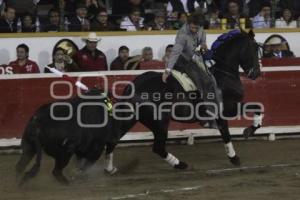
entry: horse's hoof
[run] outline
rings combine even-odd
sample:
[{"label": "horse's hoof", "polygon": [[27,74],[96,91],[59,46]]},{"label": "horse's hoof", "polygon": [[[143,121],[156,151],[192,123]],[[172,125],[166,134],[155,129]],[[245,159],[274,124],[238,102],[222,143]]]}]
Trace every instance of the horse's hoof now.
[{"label": "horse's hoof", "polygon": [[175,165],[174,167],[175,169],[184,170],[188,168],[188,164],[184,162],[180,161],[179,164]]},{"label": "horse's hoof", "polygon": [[104,169],[104,172],[110,175],[116,174],[115,173],[119,170],[115,167],[112,168],[114,169],[108,170],[109,169]]},{"label": "horse's hoof", "polygon": [[62,176],[60,177],[55,177],[59,184],[66,186],[70,185],[70,182],[67,180],[68,179]]},{"label": "horse's hoof", "polygon": [[237,167],[241,165],[241,162],[239,157],[237,156],[235,156],[231,158],[229,157],[230,162],[235,166],[237,166]]},{"label": "horse's hoof", "polygon": [[255,134],[255,131],[261,127],[259,126],[257,127],[251,126],[247,128],[245,130],[244,128],[243,134],[245,139],[247,139]]}]

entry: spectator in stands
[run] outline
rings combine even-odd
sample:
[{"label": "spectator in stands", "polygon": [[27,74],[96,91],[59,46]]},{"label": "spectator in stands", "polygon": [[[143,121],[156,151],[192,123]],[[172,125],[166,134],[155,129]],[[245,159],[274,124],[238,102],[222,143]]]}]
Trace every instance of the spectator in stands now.
[{"label": "spectator in stands", "polygon": [[113,0],[112,5],[113,3],[112,13],[114,16],[118,16],[120,17],[128,15],[132,10],[133,8],[138,9],[142,16],[145,12],[144,4],[144,0]]},{"label": "spectator in stands", "polygon": [[242,13],[241,14],[240,7],[238,1],[239,0],[229,0],[227,6],[228,10],[227,14],[223,17],[227,19],[227,27],[228,29],[232,29],[239,28],[242,24],[239,22],[244,19],[245,21],[245,26],[246,28],[250,28],[252,27],[251,22],[247,16]]},{"label": "spectator in stands", "polygon": [[199,7],[199,5],[198,1],[192,0],[169,0],[167,5],[167,9],[168,13],[177,12],[184,13],[182,12],[190,13],[195,11],[195,7]]},{"label": "spectator in stands", "polygon": [[79,0],[63,0],[61,4],[61,0],[57,1],[54,1],[55,5],[55,7],[54,8],[59,10],[61,11],[63,10],[67,16],[74,15],[72,14],[76,13],[76,11],[78,3]]},{"label": "spectator in stands", "polygon": [[89,22],[87,18],[87,9],[85,4],[80,3],[80,4],[77,5],[76,11],[76,15],[70,18],[69,32],[70,31],[84,31],[86,29],[86,25],[90,23]]},{"label": "spectator in stands", "polygon": [[280,0],[278,4],[278,5],[281,9],[282,10],[286,9],[284,8],[289,8],[289,9],[294,11],[294,14],[297,19],[300,15],[300,1],[298,0]]},{"label": "spectator in stands", "polygon": [[271,1],[273,0],[248,0],[250,1],[246,1],[246,3],[248,10],[248,16],[252,18],[256,16],[256,15],[260,13],[263,7],[263,5],[265,5],[269,4],[272,11],[273,7],[272,9],[272,5]]},{"label": "spectator in stands", "polygon": [[144,27],[144,18],[141,17],[141,13],[139,9],[137,8],[133,8],[129,15],[123,19],[123,20],[120,25],[120,28],[124,30],[131,31],[135,31],[142,30]]},{"label": "spectator in stands", "polygon": [[161,61],[153,59],[153,51],[151,47],[144,47],[142,51],[142,57],[136,69],[146,70],[151,69],[161,69],[165,68],[165,63]]},{"label": "spectator in stands", "polygon": [[125,63],[124,68],[126,70],[135,70],[139,69],[139,65],[142,60],[142,56],[141,55],[137,55],[137,56],[132,57]]},{"label": "spectator in stands", "polygon": [[26,14],[22,17],[22,25],[21,32],[24,32],[22,33],[27,32],[27,33],[30,32],[36,32],[36,28],[34,23],[33,25],[33,19],[31,14],[28,13]]},{"label": "spectator in stands", "polygon": [[48,13],[48,20],[46,25],[44,26],[43,31],[48,32],[57,32],[61,31],[60,22],[60,13],[59,11],[55,9],[51,9]]},{"label": "spectator in stands", "polygon": [[142,55],[139,55],[128,58],[130,59],[125,63],[124,68],[124,69],[129,70],[136,70],[140,69],[144,70],[153,69],[162,69],[165,67],[165,63],[161,61],[153,59],[153,51],[151,47],[144,47],[142,51]]},{"label": "spectator in stands", "polygon": [[142,61],[152,61],[153,59],[153,51],[151,47],[145,47],[144,49],[143,47],[142,54]]},{"label": "spectator in stands", "polygon": [[3,15],[4,16],[5,0],[4,2],[4,0],[0,0],[0,19]]},{"label": "spectator in stands", "polygon": [[38,4],[40,0],[8,0],[7,2],[7,6],[15,8],[15,9],[17,16],[22,16],[26,13],[30,13],[31,15],[35,15],[37,10],[37,4]]},{"label": "spectator in stands", "polygon": [[16,19],[15,9],[11,7],[7,7],[5,10],[4,17],[3,19],[0,19],[0,33],[6,33],[17,32],[17,24],[15,19]]},{"label": "spectator in stands", "polygon": [[101,2],[97,0],[85,0],[86,5],[88,13],[88,19],[92,20],[92,19],[96,17],[99,12],[99,10],[101,10],[105,9],[103,2]]},{"label": "spectator in stands", "polygon": [[219,13],[220,15],[218,8],[215,7],[211,9],[210,13],[207,13],[209,14],[205,16],[207,17],[206,21],[208,21],[208,25],[209,29],[220,29],[221,27],[221,21],[219,17]]},{"label": "spectator in stands", "polygon": [[94,31],[112,31],[116,30],[116,26],[108,20],[108,14],[106,10],[105,9],[101,9],[97,15],[97,16],[94,20],[91,25],[91,30]]},{"label": "spectator in stands", "polygon": [[15,74],[34,73],[40,73],[39,68],[35,61],[29,60],[29,47],[25,44],[21,44],[16,48],[17,56],[17,60],[10,62],[9,65],[10,66],[12,67],[14,75]]},{"label": "spectator in stands", "polygon": [[284,47],[286,46],[285,45],[286,41],[282,41],[279,37],[273,37],[265,44],[266,46],[265,48],[269,50],[264,54],[265,59],[266,58],[280,58],[295,57],[293,52]]},{"label": "spectator in stands", "polygon": [[79,67],[80,71],[101,71],[108,70],[107,64],[107,60],[105,54],[101,51],[97,49],[97,45],[100,40],[97,36],[96,33],[89,33],[88,37],[86,39],[85,37],[86,45],[86,46],[75,54],[74,60],[77,64]]},{"label": "spectator in stands", "polygon": [[282,10],[282,15],[279,20],[278,18],[275,23],[275,27],[278,28],[297,28],[297,23],[294,19],[293,21],[293,15],[291,10],[287,8]]},{"label": "spectator in stands", "polygon": [[[228,11],[228,4],[230,0],[214,0],[214,5],[216,5],[219,9],[221,13],[221,15],[223,15],[227,13]],[[244,11],[243,9],[245,5],[244,6],[245,1],[248,1],[246,0],[239,0],[235,1],[237,2],[240,9],[240,12],[243,13]]]},{"label": "spectator in stands", "polygon": [[113,60],[110,67],[110,70],[122,70],[126,69],[124,67],[127,61],[133,58],[131,57],[129,57],[129,48],[126,46],[121,46],[119,49],[118,53],[118,57]]},{"label": "spectator in stands", "polygon": [[173,24],[173,29],[178,30],[187,22],[187,13],[178,13],[177,18],[177,22],[176,20]]},{"label": "spectator in stands", "polygon": [[253,28],[271,28],[272,19],[271,18],[271,4],[268,2],[264,2],[266,3],[262,4],[260,12],[253,18]]},{"label": "spectator in stands", "polygon": [[[74,72],[79,71],[79,69],[76,63],[71,59],[69,55],[68,56],[64,49],[60,48],[56,48],[53,53],[53,63],[49,64],[48,67],[57,69],[58,70],[62,72]],[[50,73],[50,70],[46,68],[44,70],[45,73]]]},{"label": "spectator in stands", "polygon": [[173,44],[169,44],[169,46],[168,44],[165,50],[165,53],[162,59],[162,60],[164,63],[168,63],[172,50],[174,46]]},{"label": "spectator in stands", "polygon": [[125,63],[124,68],[126,70],[137,70],[141,68],[141,66],[143,67],[153,60],[153,52],[151,47],[144,47],[142,51],[142,55],[138,55],[131,58]]},{"label": "spectator in stands", "polygon": [[146,29],[150,31],[151,30],[168,30],[172,29],[170,25],[171,24],[168,24],[166,20],[166,16],[164,12],[162,11],[155,13],[155,17],[154,20],[146,25]]}]

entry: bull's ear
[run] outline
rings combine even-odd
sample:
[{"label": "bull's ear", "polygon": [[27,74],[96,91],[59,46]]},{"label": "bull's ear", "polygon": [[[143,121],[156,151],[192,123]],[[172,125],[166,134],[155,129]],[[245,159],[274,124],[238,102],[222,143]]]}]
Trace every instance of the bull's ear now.
[{"label": "bull's ear", "polygon": [[251,28],[248,33],[249,37],[254,40],[255,36],[255,34],[253,30]]}]

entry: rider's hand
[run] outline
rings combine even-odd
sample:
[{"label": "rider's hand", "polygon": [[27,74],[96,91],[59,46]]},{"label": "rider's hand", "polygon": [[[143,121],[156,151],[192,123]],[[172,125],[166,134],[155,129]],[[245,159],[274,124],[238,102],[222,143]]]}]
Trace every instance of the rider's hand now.
[{"label": "rider's hand", "polygon": [[208,49],[208,48],[206,44],[202,44],[201,47],[201,48],[203,51],[207,51]]},{"label": "rider's hand", "polygon": [[167,70],[163,73],[162,78],[162,80],[165,84],[167,81],[168,76],[169,78],[170,72],[171,71]]}]

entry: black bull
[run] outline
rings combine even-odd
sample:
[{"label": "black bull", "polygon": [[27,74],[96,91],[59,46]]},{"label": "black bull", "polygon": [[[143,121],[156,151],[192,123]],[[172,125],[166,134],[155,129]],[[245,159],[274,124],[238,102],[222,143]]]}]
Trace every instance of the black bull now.
[{"label": "black bull", "polygon": [[[21,145],[23,152],[19,161],[16,166],[17,177],[21,185],[38,173],[40,166],[42,155],[42,150],[55,159],[55,166],[52,173],[57,180],[61,183],[67,184],[69,182],[63,174],[63,170],[67,165],[73,154],[75,154],[79,160],[82,160],[80,170],[85,170],[98,160],[102,153],[106,143],[116,142],[118,135],[116,120],[111,120],[109,113],[109,101],[99,89],[94,89],[85,94],[94,99],[89,99],[77,97],[72,99],[57,103],[44,105],[37,110],[28,123],[22,138]],[[37,160],[30,170],[23,175],[26,167],[35,155]],[[95,98],[96,94],[100,98]],[[102,123],[104,126],[100,127]],[[98,127],[92,127],[96,125]]]}]

